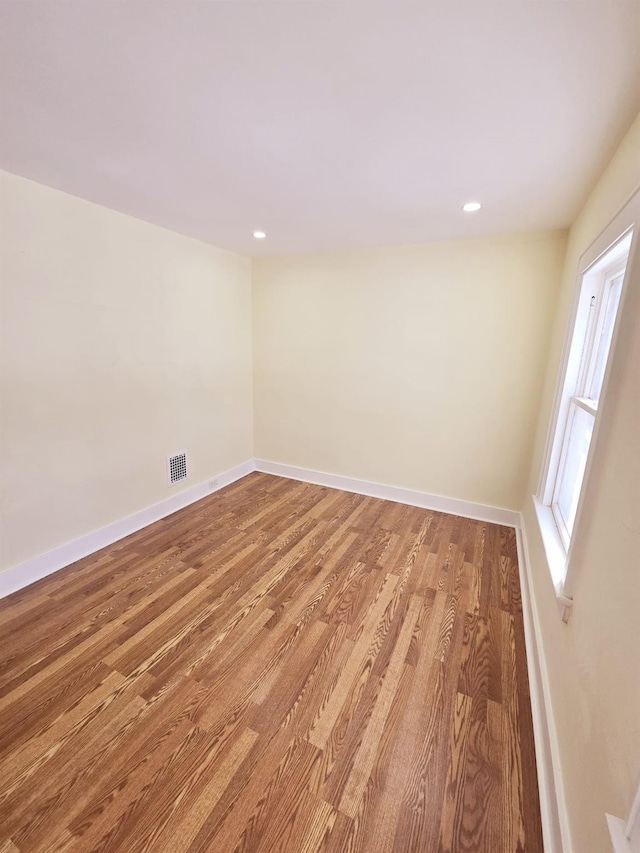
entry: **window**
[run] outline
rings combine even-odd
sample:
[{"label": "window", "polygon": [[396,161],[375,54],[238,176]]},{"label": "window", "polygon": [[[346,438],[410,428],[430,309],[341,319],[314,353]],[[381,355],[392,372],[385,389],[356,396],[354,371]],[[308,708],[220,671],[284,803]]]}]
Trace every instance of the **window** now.
[{"label": "window", "polygon": [[556,404],[557,415],[547,450],[547,460],[539,493],[539,501],[553,520],[560,549],[564,554],[562,572],[552,572],[557,588],[561,589],[565,569],[566,557],[574,530],[587,470],[591,444],[602,395],[609,355],[612,345],[632,236],[629,231],[593,263],[583,271],[573,317],[573,324]]},{"label": "window", "polygon": [[572,392],[569,397],[566,416],[562,425],[562,446],[552,494],[551,507],[564,547],[568,549],[575,521],[578,503],[583,483],[587,460],[618,308],[620,300],[627,255],[595,273],[585,275],[583,282],[588,309],[585,328],[576,342],[576,351],[581,354],[575,386],[567,390]]}]

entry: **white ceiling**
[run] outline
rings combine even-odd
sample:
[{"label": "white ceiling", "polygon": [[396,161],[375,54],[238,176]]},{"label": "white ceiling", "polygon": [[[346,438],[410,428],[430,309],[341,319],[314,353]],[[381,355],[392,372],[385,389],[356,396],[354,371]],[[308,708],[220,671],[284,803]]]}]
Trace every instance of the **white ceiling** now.
[{"label": "white ceiling", "polygon": [[[640,109],[640,3],[560,0],[361,2],[319,0],[200,2],[189,0],[72,0],[0,0],[0,167],[134,216],[239,252],[253,255],[420,242],[445,238],[568,226],[622,134]],[[471,217],[459,211],[464,201],[482,200],[484,209]],[[267,231],[268,239],[259,243],[250,236],[255,228]]]}]

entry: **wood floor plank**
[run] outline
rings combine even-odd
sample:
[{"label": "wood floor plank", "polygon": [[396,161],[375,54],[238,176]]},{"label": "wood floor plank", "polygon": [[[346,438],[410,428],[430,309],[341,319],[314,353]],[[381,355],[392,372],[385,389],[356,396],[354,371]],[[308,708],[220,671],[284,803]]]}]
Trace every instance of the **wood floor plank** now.
[{"label": "wood floor plank", "polygon": [[[237,784],[230,783],[217,804],[212,809],[192,845],[193,851],[218,850],[231,853],[242,839],[256,838],[255,826],[257,821],[264,823],[268,806],[278,797],[274,794],[280,779],[284,778],[285,785],[292,779],[295,785],[301,774],[295,770],[297,765],[312,767],[317,774],[318,752],[310,743],[301,753],[299,746],[307,743],[299,738],[292,738],[289,731],[281,731],[270,740],[262,739],[257,742],[247,761],[243,772],[236,777]],[[305,782],[303,773],[302,787]]]},{"label": "wood floor plank", "polygon": [[128,767],[115,777],[110,785],[91,802],[69,823],[67,827],[78,840],[77,848],[88,850],[105,850],[116,848],[117,842],[129,814],[135,813],[140,804],[145,805],[145,794],[149,789],[155,776],[169,763],[173,763],[176,754],[182,748],[192,730],[188,720],[182,720],[177,726],[168,732],[155,749],[143,755],[132,767]]},{"label": "wood floor plank", "polygon": [[0,853],[112,851],[215,851],[219,853],[507,853],[543,851],[515,532],[507,528],[255,472],[223,489],[0,602]]},{"label": "wood floor plank", "polygon": [[[315,793],[320,762],[320,752],[307,741],[294,739],[289,749],[268,782],[262,795],[256,805],[233,849],[237,853],[248,851],[264,851],[295,849],[286,845],[291,838],[295,822],[309,820],[309,796]],[[325,803],[314,797],[311,801],[324,807]],[[304,836],[300,841],[305,842]]]},{"label": "wood floor plank", "polygon": [[363,738],[355,755],[349,777],[339,805],[340,810],[353,819],[357,816],[374,763],[383,728],[399,683],[411,639],[421,606],[421,601],[417,598],[413,598],[403,622],[401,631],[391,657],[373,713],[370,718]]},{"label": "wood floor plank", "polygon": [[472,718],[472,708],[473,702],[471,697],[458,693],[455,700],[453,723],[450,730],[449,749],[449,760],[443,807],[443,818],[440,828],[439,851],[450,851],[459,848],[460,823],[463,817],[463,812],[460,807],[463,801],[464,788],[467,775],[467,757],[469,736],[469,730]]},{"label": "wood floor plank", "polygon": [[2,762],[5,792],[9,792],[16,786],[25,782],[42,764],[51,759],[64,745],[68,737],[83,724],[84,724],[97,707],[104,707],[105,702],[115,697],[123,686],[127,684],[126,679],[117,672],[109,672],[102,681],[67,712],[60,715],[57,719],[38,734],[13,749]]},{"label": "wood floor plank", "polygon": [[14,837],[20,838],[20,848],[37,849],[40,841],[45,841],[62,828],[66,828],[67,821],[73,818],[76,809],[81,808],[89,788],[87,782],[96,766],[108,760],[116,747],[132,729],[134,721],[141,715],[144,704],[138,697],[127,697],[123,703],[114,702],[109,714],[100,714],[100,722],[83,731],[82,736],[61,749],[54,766],[49,762],[14,793],[10,794],[3,806],[7,816],[5,826]]},{"label": "wood floor plank", "polygon": [[157,838],[158,849],[164,849],[178,852],[188,850],[213,808],[217,803],[245,758],[258,738],[258,734],[249,729],[245,729],[238,739],[228,751],[215,776],[210,779],[207,785],[195,799],[189,804],[184,817],[173,821],[168,830]]},{"label": "wood floor plank", "polygon": [[445,593],[437,593],[423,639],[423,645],[415,670],[409,696],[399,725],[403,728],[406,766],[403,788],[403,801],[398,820],[398,827],[394,841],[394,852],[405,849],[424,850],[435,849],[443,817],[441,808],[448,765],[448,748],[441,749],[443,738],[448,738],[452,716],[453,696],[446,693],[444,664],[434,659],[433,651],[436,645],[447,597]]},{"label": "wood floor plank", "polygon": [[[22,651],[18,651],[15,644],[3,664],[0,680],[0,696],[13,689],[13,684],[29,679],[70,650],[77,649],[78,643],[98,632],[101,627],[111,624],[117,629],[123,620],[128,623],[137,613],[149,614],[149,609],[159,598],[167,607],[167,597],[172,593],[179,598],[185,586],[189,586],[190,569],[184,572],[179,569],[171,574],[165,584],[159,585],[166,574],[158,566],[155,576],[156,588],[152,591],[147,590],[133,594],[129,591],[119,592],[115,590],[109,602],[99,601],[95,603],[83,595],[79,596],[79,607],[73,608],[63,605],[55,609],[64,611],[64,620],[42,618],[43,633],[39,636],[33,630],[29,631],[32,641],[30,646],[23,645]],[[173,568],[182,564],[172,564]]]},{"label": "wood floor plank", "polygon": [[486,723],[487,711],[486,705],[489,695],[490,658],[489,653],[489,635],[488,620],[466,613],[464,617],[464,630],[458,691],[472,698],[473,702],[473,715]]},{"label": "wood floor plank", "polygon": [[397,576],[388,574],[385,578],[368,614],[361,633],[330,697],[314,725],[308,740],[320,749],[325,748],[328,739],[339,715],[346,698],[349,689],[357,677],[359,671],[365,660],[369,656],[372,643],[376,644],[376,636],[384,613],[391,601],[397,581]]}]

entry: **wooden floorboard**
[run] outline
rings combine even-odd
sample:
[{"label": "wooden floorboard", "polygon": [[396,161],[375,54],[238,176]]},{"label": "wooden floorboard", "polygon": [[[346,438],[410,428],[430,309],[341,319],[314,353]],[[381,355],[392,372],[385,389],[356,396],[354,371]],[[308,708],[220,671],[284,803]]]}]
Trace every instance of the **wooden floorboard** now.
[{"label": "wooden floorboard", "polygon": [[432,853],[539,853],[542,842],[515,536],[511,529],[262,474],[254,473],[201,501],[0,601],[0,851],[211,851],[227,853]]}]

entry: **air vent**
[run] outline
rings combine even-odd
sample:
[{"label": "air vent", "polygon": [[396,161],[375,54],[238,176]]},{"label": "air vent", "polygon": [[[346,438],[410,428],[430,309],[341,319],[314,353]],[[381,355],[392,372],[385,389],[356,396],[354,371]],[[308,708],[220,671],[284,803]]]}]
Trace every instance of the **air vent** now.
[{"label": "air vent", "polygon": [[174,455],[167,456],[167,467],[168,483],[169,485],[178,482],[187,478],[187,456],[185,451]]}]

